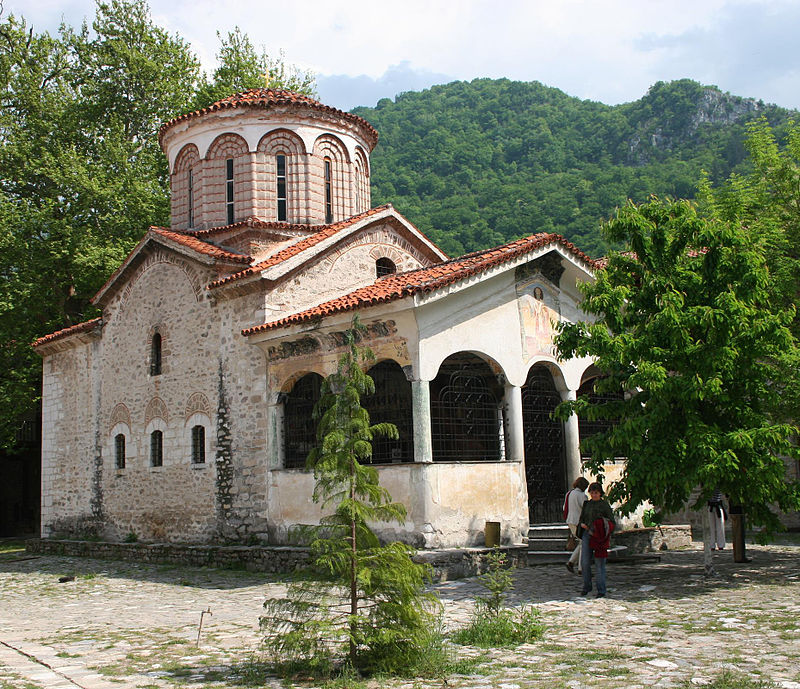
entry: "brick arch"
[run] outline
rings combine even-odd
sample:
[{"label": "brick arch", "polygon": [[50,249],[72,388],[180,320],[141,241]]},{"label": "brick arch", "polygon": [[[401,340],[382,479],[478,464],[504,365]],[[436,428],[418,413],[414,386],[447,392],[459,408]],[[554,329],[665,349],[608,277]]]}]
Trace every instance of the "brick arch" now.
[{"label": "brick arch", "polygon": [[161,418],[165,423],[169,423],[169,416],[166,404],[164,402],[160,397],[153,397],[148,403],[145,409],[144,424],[146,428],[154,418]]},{"label": "brick arch", "polygon": [[321,134],[315,141],[313,147],[314,155],[322,158],[328,156],[337,162],[350,163],[351,161],[347,148],[339,137],[329,133]]},{"label": "brick arch", "polygon": [[257,151],[269,155],[273,155],[279,153],[284,153],[288,155],[299,155],[307,153],[303,140],[295,133],[287,129],[280,128],[271,131],[265,134],[260,140],[257,147]]},{"label": "brick arch", "polygon": [[131,426],[131,415],[127,406],[123,403],[118,403],[112,410],[109,421],[109,429],[111,430],[120,423],[125,424],[130,428]]},{"label": "brick arch", "polygon": [[319,180],[318,195],[321,213],[324,223],[326,214],[325,159],[329,158],[331,162],[333,202],[332,206],[333,222],[340,221],[352,215],[355,201],[353,197],[351,163],[347,149],[339,138],[331,134],[326,133],[316,139],[313,149],[313,158]]},{"label": "brick arch", "polygon": [[206,160],[236,157],[247,154],[249,150],[248,144],[242,136],[232,133],[226,133],[218,136],[209,147],[205,157]]},{"label": "brick arch", "polygon": [[[275,129],[264,135],[258,145],[255,158],[256,174],[261,181],[256,187],[258,214],[272,220],[284,220],[290,222],[302,222],[307,220],[307,202],[304,181],[307,177],[306,149],[302,140],[294,133],[286,129]],[[280,217],[278,210],[278,175],[276,156],[280,154],[286,156],[285,180],[286,184],[286,218]]]},{"label": "brick arch", "polygon": [[353,213],[359,213],[368,210],[371,204],[369,182],[369,164],[368,159],[362,148],[358,146],[355,151],[353,169],[353,182],[354,201]]},{"label": "brick arch", "polygon": [[195,393],[191,394],[187,400],[184,414],[187,420],[192,416],[197,413],[203,414],[210,418],[211,414],[210,410],[211,408],[209,401],[205,394],[196,391]]},{"label": "brick arch", "polygon": [[199,150],[195,144],[191,143],[185,145],[178,154],[173,165],[173,174],[186,171],[191,167],[199,162],[200,158]]}]

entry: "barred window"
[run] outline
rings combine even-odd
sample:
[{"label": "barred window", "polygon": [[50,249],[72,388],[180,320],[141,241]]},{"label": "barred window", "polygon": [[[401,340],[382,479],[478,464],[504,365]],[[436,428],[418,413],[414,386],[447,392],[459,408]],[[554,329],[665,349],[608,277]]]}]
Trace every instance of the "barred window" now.
[{"label": "barred window", "polygon": [[396,273],[396,265],[391,259],[383,257],[376,261],[376,276],[379,278],[388,275]]},{"label": "barred window", "polygon": [[188,171],[188,226],[190,230],[194,225],[194,201],[193,178],[193,172],[191,168]]},{"label": "barred window", "polygon": [[124,434],[120,433],[115,436],[115,465],[117,469],[124,469],[126,465],[126,440]]},{"label": "barred window", "polygon": [[201,464],[205,463],[205,428],[201,425],[195,425],[192,429],[192,464]]},{"label": "barred window", "polygon": [[226,159],[226,196],[227,224],[234,224],[234,162],[232,158]]},{"label": "barred window", "polygon": [[286,155],[279,153],[276,157],[276,172],[277,192],[277,217],[278,221],[287,221],[287,185],[286,162]]},{"label": "barred window", "polygon": [[327,225],[333,222],[333,199],[332,176],[332,162],[330,158],[324,158],[324,173],[325,195],[325,221]]},{"label": "barred window", "polygon": [[163,465],[163,433],[159,430],[154,430],[150,436],[150,465],[153,467],[159,467]]}]

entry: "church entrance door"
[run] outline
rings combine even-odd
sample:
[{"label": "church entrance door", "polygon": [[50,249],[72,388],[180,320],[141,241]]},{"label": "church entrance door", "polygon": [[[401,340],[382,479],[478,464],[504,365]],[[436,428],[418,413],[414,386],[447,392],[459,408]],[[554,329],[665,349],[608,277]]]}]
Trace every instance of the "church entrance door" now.
[{"label": "church entrance door", "polygon": [[561,400],[551,374],[544,365],[534,365],[529,372],[527,380],[522,389],[522,401],[525,463],[529,508],[529,519],[531,524],[563,522],[562,511],[566,485],[565,445],[563,423],[550,417]]}]

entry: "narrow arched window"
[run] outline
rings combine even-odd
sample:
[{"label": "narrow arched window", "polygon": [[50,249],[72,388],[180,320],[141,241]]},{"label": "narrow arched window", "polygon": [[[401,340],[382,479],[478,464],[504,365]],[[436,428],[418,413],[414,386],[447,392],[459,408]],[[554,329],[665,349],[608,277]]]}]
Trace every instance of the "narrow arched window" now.
[{"label": "narrow arched window", "polygon": [[126,464],[126,440],[124,434],[120,433],[115,436],[115,465],[117,469],[124,469]]},{"label": "narrow arched window", "polygon": [[232,158],[226,159],[226,199],[227,221],[229,225],[234,223],[234,162]]},{"label": "narrow arched window", "polygon": [[192,464],[201,464],[205,463],[205,428],[201,425],[195,425],[192,429]]},{"label": "narrow arched window", "polygon": [[162,336],[157,332],[152,336],[151,345],[150,370],[150,375],[154,376],[162,374]]},{"label": "narrow arched window", "polygon": [[286,163],[286,155],[279,153],[276,157],[276,172],[277,194],[277,217],[278,221],[287,221],[287,186]]},{"label": "narrow arched window", "polygon": [[396,265],[391,259],[384,257],[376,260],[376,276],[379,278],[388,275],[396,273]]},{"label": "narrow arched window", "polygon": [[150,436],[150,465],[153,467],[159,467],[163,465],[163,435],[161,430],[154,430]]},{"label": "narrow arched window", "polygon": [[188,226],[190,230],[194,225],[194,201],[193,178],[193,172],[191,168],[188,171]]},{"label": "narrow arched window", "polygon": [[324,173],[325,195],[325,221],[327,225],[333,222],[333,199],[332,176],[332,162],[330,158],[324,158]]}]

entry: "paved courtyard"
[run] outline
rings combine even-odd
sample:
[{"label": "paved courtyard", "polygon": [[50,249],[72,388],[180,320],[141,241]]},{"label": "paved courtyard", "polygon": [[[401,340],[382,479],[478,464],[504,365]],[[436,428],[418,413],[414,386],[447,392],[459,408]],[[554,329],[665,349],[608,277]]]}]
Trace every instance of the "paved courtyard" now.
[{"label": "paved courtyard", "polygon": [[[562,566],[550,565],[517,570],[512,604],[532,603],[540,609],[547,627],[543,641],[513,649],[487,651],[455,646],[456,655],[475,659],[467,674],[427,680],[379,680],[369,685],[401,689],[490,689],[614,687],[774,687],[800,689],[800,546],[775,545],[767,547],[749,546],[750,564],[734,564],[730,550],[715,555],[719,576],[710,580],[702,577],[702,553],[696,550],[664,553],[660,563],[609,564],[609,597],[600,600],[579,598],[580,580]],[[33,558],[21,551],[0,555],[0,689],[234,688],[260,686],[314,686],[306,682],[285,682],[264,675],[260,662],[258,624],[262,601],[282,588],[276,579],[246,572],[135,564],[45,556]],[[481,588],[476,578],[436,585],[444,604],[446,628],[452,629],[467,621]],[[210,610],[204,617],[199,647],[197,641],[201,611]],[[61,584],[59,577],[75,577]]]}]

